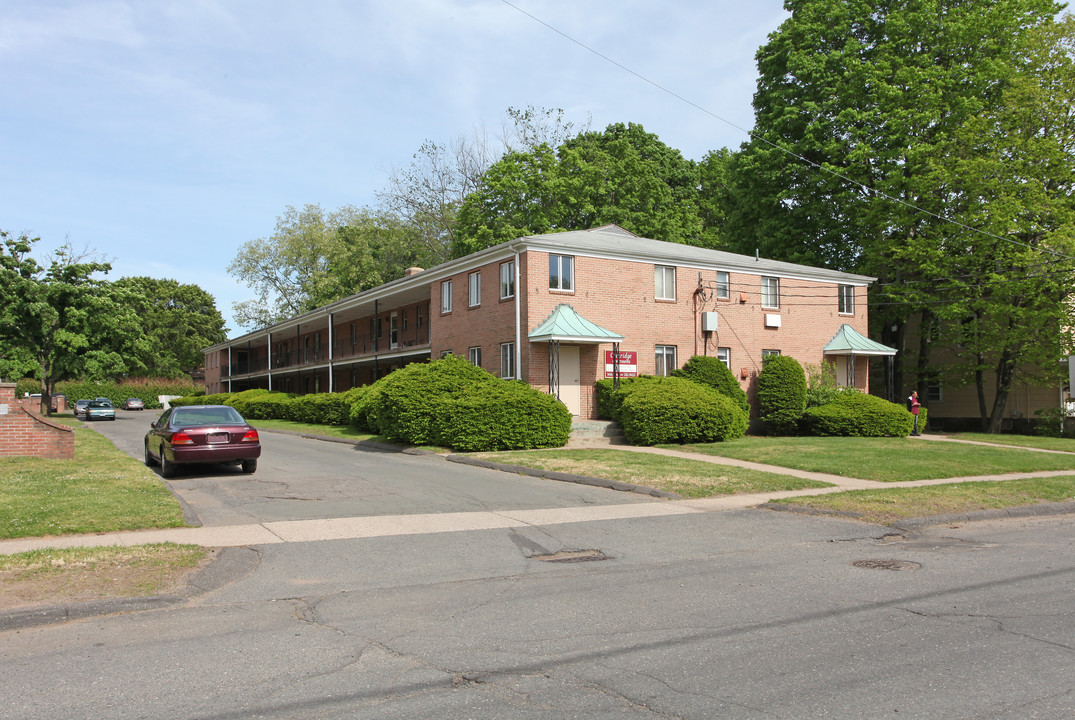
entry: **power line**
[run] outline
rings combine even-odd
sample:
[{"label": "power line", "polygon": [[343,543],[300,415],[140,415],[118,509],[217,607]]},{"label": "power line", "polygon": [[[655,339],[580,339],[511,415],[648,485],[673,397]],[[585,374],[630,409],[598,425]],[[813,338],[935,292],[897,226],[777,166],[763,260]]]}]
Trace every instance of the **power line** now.
[{"label": "power line", "polygon": [[805,157],[736,124],[639,73],[593,48],[514,4],[508,0],[501,0],[501,2],[581,48],[662,92],[699,111],[744,133],[753,140],[761,142],[810,166],[853,185],[865,192],[872,193],[879,197],[959,228],[1004,242],[1049,254],[1062,259],[1071,260],[1075,258],[1044,247],[1037,247],[1012,238],[998,235],[982,229],[973,227],[925,209],[876,189]]}]

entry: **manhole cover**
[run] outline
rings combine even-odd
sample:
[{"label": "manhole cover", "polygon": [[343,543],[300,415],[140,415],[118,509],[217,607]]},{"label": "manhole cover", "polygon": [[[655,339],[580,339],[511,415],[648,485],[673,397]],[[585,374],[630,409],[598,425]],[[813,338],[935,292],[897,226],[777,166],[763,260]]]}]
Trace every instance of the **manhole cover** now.
[{"label": "manhole cover", "polygon": [[919,569],[921,565],[915,562],[886,559],[869,559],[855,561],[851,563],[852,566],[865,569],[872,569],[902,571]]},{"label": "manhole cover", "polygon": [[534,556],[539,560],[543,562],[556,563],[572,563],[596,561],[603,561],[611,558],[600,551],[596,550],[581,550],[577,551],[562,551],[552,554],[540,555]]}]

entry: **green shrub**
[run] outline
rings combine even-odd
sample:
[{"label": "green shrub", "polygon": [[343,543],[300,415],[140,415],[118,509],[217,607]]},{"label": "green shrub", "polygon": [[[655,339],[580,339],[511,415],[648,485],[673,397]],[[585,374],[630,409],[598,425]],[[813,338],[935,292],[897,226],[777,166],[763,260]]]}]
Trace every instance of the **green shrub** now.
[{"label": "green shrub", "polygon": [[757,379],[757,394],[759,419],[763,422],[766,433],[777,435],[793,435],[797,430],[799,421],[806,407],[806,378],[802,367],[796,359],[790,356],[780,355],[767,357]]},{"label": "green shrub", "polygon": [[497,378],[457,356],[448,356],[426,364],[415,363],[396,370],[374,385],[380,385],[378,393],[366,410],[369,425],[391,442],[402,442],[418,445],[434,444],[437,440],[436,422],[446,403],[470,393],[478,386],[495,382]]},{"label": "green shrub", "polygon": [[[137,378],[116,382],[106,382],[62,381],[56,384],[56,393],[67,395],[69,407],[78,399],[92,399],[98,397],[105,397],[118,407],[128,398],[132,397],[141,399],[147,409],[158,409],[162,407],[158,399],[160,395],[173,396],[187,396],[199,391],[203,392],[203,387],[189,380]],[[41,391],[39,381],[21,380],[17,383],[20,396],[23,391],[37,393]]]},{"label": "green shrub", "polygon": [[288,405],[288,415],[287,419],[299,422],[328,425],[345,425],[349,423],[352,399],[345,393],[332,392],[305,395],[293,398]]},{"label": "green shrub", "polygon": [[623,399],[619,412],[619,420],[629,443],[637,445],[652,445],[662,443],[687,443],[724,441],[744,436],[748,422],[748,414],[731,399],[709,387],[683,378],[653,378],[650,382],[635,384]]},{"label": "green shrub", "polygon": [[595,382],[595,393],[598,417],[607,420],[618,420],[619,408],[630,389],[635,383],[653,380],[655,376],[643,376],[620,378],[620,387],[615,390],[613,379],[603,379]]},{"label": "green shrub", "polygon": [[489,451],[554,447],[565,445],[571,432],[571,414],[563,404],[553,396],[535,389],[522,381],[496,381],[473,387],[469,393],[437,405],[442,412],[437,421],[437,444],[453,448],[458,451]]},{"label": "green shrub", "polygon": [[349,415],[349,424],[357,429],[380,434],[379,426],[371,412],[377,405],[381,391],[381,387],[378,382],[360,389],[364,391],[354,398],[351,404]]},{"label": "green shrub", "polygon": [[701,356],[692,356],[682,368],[673,371],[672,375],[676,377],[682,377],[711,387],[732,400],[749,415],[750,407],[747,396],[732,372],[724,363],[715,357]]},{"label": "green shrub", "polygon": [[841,387],[838,382],[835,362],[823,362],[818,365],[804,364],[804,371],[807,377],[806,408],[824,405],[836,401],[842,392],[851,391],[857,391],[857,389]]},{"label": "green shrub", "polygon": [[[274,392],[261,388],[254,388],[232,394],[221,403],[234,407],[244,418],[248,417],[251,401],[272,394],[283,394]],[[215,403],[209,403],[203,399],[204,404],[217,404]]]},{"label": "green shrub", "polygon": [[[841,394],[836,401],[825,405],[809,408],[802,414],[802,427],[808,434],[822,436],[897,437],[907,436],[912,430],[913,418],[904,406],[889,402],[879,397],[859,392]],[[920,429],[924,428],[924,414],[920,414]]]},{"label": "green shrub", "polygon": [[174,407],[180,406],[199,405],[211,405],[226,404],[233,397],[233,393],[217,393],[209,395],[189,395],[171,400],[169,404]]},{"label": "green shrub", "polygon": [[297,399],[287,393],[277,392],[266,392],[246,396],[238,400],[234,399],[224,404],[231,404],[246,420],[286,419],[290,419],[290,404]]}]

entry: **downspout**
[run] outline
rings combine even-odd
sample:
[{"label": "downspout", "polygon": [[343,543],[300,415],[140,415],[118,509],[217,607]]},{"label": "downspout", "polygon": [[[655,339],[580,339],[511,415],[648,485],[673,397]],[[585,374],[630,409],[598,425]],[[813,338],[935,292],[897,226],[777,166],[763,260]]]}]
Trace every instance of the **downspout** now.
[{"label": "downspout", "polygon": [[378,340],[379,336],[378,329],[379,299],[374,300],[373,333],[374,367],[373,381],[379,380],[379,344]]},{"label": "downspout", "polygon": [[272,372],[273,368],[272,361],[272,333],[270,330],[267,335],[268,340],[267,345],[267,378],[268,390],[272,392]]},{"label": "downspout", "polygon": [[334,390],[333,378],[334,380],[334,345],[333,341],[334,337],[334,314],[329,312],[328,317],[329,324],[328,327],[329,361],[328,392],[332,393]]},{"label": "downspout", "polygon": [[515,364],[516,362],[515,375],[515,379],[523,379],[521,373],[521,307],[520,300],[521,288],[520,279],[521,275],[520,270],[520,253],[515,249],[514,254],[515,312]]},{"label": "downspout", "polygon": [[231,347],[229,344],[228,349],[228,392],[231,393],[232,391],[232,360]]}]

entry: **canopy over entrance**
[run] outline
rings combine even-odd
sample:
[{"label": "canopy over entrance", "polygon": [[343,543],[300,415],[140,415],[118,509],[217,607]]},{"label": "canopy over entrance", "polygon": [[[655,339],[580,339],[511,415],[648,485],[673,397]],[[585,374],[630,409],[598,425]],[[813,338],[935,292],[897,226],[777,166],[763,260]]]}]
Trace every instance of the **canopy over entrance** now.
[{"label": "canopy over entrance", "polygon": [[606,329],[582,317],[568,304],[561,304],[556,306],[544,322],[528,334],[529,341],[558,341],[581,344],[618,343],[623,340],[624,336]]},{"label": "canopy over entrance", "polygon": [[878,356],[893,356],[898,353],[896,349],[883,345],[868,338],[859,333],[847,324],[843,324],[833,339],[825,346],[823,353],[827,355],[855,355]]}]

